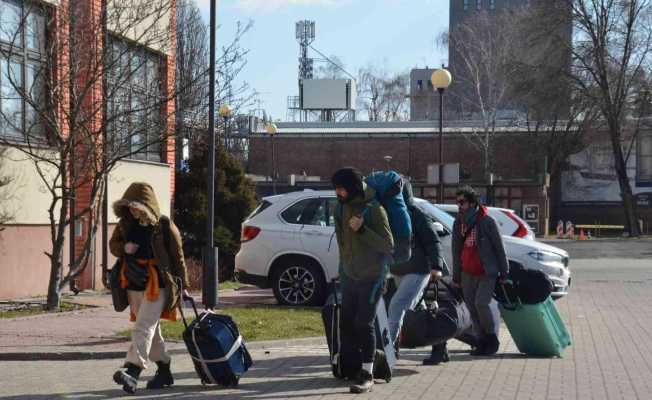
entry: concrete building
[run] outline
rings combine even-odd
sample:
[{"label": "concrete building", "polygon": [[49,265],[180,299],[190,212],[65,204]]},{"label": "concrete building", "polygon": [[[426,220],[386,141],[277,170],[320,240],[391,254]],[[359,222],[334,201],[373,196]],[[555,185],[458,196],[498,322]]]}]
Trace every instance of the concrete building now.
[{"label": "concrete building", "polygon": [[[107,108],[107,116],[121,107],[132,107],[138,102],[135,92],[147,98],[168,99],[174,91],[176,0],[165,0],[157,15],[141,16],[141,22],[128,27],[120,27],[122,15],[133,14],[118,2],[103,2],[99,0],[76,2],[76,29],[70,29],[70,0],[0,0],[0,46],[3,54],[8,54],[18,70],[27,71],[34,62],[50,63],[58,73],[53,79],[56,84],[75,61],[67,58],[68,54],[55,54],[33,48],[32,44],[50,41],[69,42],[71,32],[94,52],[109,51],[124,57],[124,66],[135,60],[141,60],[140,69],[122,84],[126,97],[111,96],[104,92],[103,80],[85,81],[92,72],[92,60],[78,60],[80,65],[88,65],[71,78],[78,83],[90,82],[88,89],[90,94],[79,112],[92,114],[100,106]],[[14,217],[0,234],[0,299],[42,295],[46,294],[50,275],[50,262],[45,253],[51,248],[50,220],[47,213],[51,200],[33,163],[15,148],[10,148],[4,161],[6,171],[16,178],[10,187],[11,197],[3,206],[13,212]],[[154,119],[144,119],[135,114],[123,125],[116,125],[106,134],[121,134],[124,130],[143,125],[149,136],[152,127],[168,133],[169,139],[161,144],[147,148],[118,163],[108,178],[108,200],[110,204],[119,198],[132,181],[147,181],[154,187],[163,213],[170,215],[174,184],[174,100],[164,100],[159,113],[154,113]],[[91,243],[91,253],[89,263],[77,282],[79,289],[101,289],[101,261],[102,236],[98,234]],[[4,92],[0,96],[0,104],[4,115],[30,111],[24,99],[14,98],[17,109],[10,109],[14,103],[8,102]],[[90,188],[82,185],[76,194],[78,211],[89,206]],[[19,125],[16,132],[6,124],[0,124],[0,136],[6,138],[13,135],[19,138],[22,133]],[[69,112],[68,94],[64,94],[60,109],[56,111],[57,119]],[[100,139],[105,132],[95,132],[99,120],[89,118],[86,127]],[[148,41],[148,33],[157,29],[164,29],[162,40],[156,42]],[[117,221],[110,209],[108,220],[111,232]],[[67,267],[70,257],[67,244],[64,248],[63,264]],[[0,74],[0,83],[3,91],[9,90],[5,75]],[[16,36],[22,40],[11,42],[12,28],[16,28]],[[103,19],[102,4],[108,4],[107,19]],[[107,87],[112,86],[113,73],[106,76]],[[89,224],[81,223],[78,232],[86,232]],[[7,69],[0,54],[0,64],[4,73]],[[129,143],[129,151],[133,151],[139,143]],[[80,238],[75,237],[78,252],[82,243]],[[105,27],[108,38],[106,42],[101,32]],[[109,267],[116,261],[109,256]],[[145,2],[150,6],[158,1]],[[45,142],[43,151],[49,151]],[[91,29],[100,25],[103,29]],[[44,127],[43,136],[48,134]]]},{"label": "concrete building", "polygon": [[[510,56],[526,65],[550,68],[570,68],[570,52],[572,37],[571,9],[562,2],[547,0],[451,0],[450,4],[449,19],[449,34],[454,35],[457,29],[467,20],[482,13],[491,21],[511,10],[536,10],[535,19],[549,18],[548,25],[555,27],[556,35],[546,34],[547,38],[556,44],[550,47],[550,42],[545,42],[546,51],[538,50],[530,45],[520,48],[522,40],[504,44],[516,50]],[[471,79],[461,55],[456,49],[453,40],[449,40],[448,68],[453,76],[453,83],[448,92],[447,107],[455,119],[476,119],[478,111],[475,94],[477,79]],[[508,91],[499,101],[497,113],[499,119],[517,119],[524,114],[525,106]],[[411,98],[416,104],[411,108],[415,110],[412,120],[427,119],[428,114],[418,110],[437,109],[430,106],[432,100],[432,96],[418,96]],[[495,100],[488,94],[482,101],[489,104]],[[518,15],[513,15],[507,19],[516,24]],[[482,31],[474,35],[490,35],[481,26]],[[529,24],[526,29],[534,29]],[[537,35],[537,40],[541,40],[541,35]],[[481,77],[481,83],[487,79]],[[504,20],[496,23],[505,24]],[[425,75],[426,71],[417,73]],[[465,37],[464,41],[470,40]]]}]

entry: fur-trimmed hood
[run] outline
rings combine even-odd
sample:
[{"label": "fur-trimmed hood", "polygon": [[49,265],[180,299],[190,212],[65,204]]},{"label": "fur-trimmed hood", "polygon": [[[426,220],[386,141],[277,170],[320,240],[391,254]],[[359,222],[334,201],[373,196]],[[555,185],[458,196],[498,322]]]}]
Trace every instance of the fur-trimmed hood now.
[{"label": "fur-trimmed hood", "polygon": [[156,225],[161,217],[160,208],[153,189],[151,185],[141,182],[133,182],[127,189],[120,200],[113,203],[113,208],[115,215],[119,218],[124,218],[130,216],[129,207],[134,207],[139,209],[144,212],[148,219],[147,223],[151,225]]}]

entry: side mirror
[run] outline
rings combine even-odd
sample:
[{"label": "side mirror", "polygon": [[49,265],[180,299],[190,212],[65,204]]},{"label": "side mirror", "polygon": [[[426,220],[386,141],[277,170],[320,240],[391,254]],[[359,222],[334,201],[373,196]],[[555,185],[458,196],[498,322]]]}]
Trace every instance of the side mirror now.
[{"label": "side mirror", "polygon": [[436,231],[439,236],[441,237],[449,235],[449,233],[440,222],[434,222],[433,224]]}]

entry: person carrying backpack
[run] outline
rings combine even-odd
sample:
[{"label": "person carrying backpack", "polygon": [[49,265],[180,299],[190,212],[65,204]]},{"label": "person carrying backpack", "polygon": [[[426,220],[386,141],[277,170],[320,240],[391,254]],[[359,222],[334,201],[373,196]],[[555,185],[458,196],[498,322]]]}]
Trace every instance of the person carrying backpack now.
[{"label": "person carrying backpack", "polygon": [[388,314],[390,336],[398,349],[399,335],[404,315],[407,310],[414,309],[431,279],[435,281],[450,273],[444,261],[439,237],[434,226],[434,221],[420,208],[414,203],[411,185],[406,181],[403,186],[403,196],[408,208],[411,222],[413,237],[412,253],[409,261],[391,265],[390,270],[397,288],[390,302]]},{"label": "person carrying backpack", "polygon": [[490,306],[497,279],[503,284],[510,270],[501,235],[498,230],[496,221],[489,215],[485,206],[479,204],[478,197],[475,191],[467,186],[457,191],[456,200],[459,207],[459,212],[454,222],[452,238],[453,272],[453,286],[462,288],[464,300],[468,307],[473,321],[473,325],[479,339],[477,347],[472,351],[471,355],[491,355],[497,352],[500,344],[496,334],[495,323]]},{"label": "person carrying backpack", "polygon": [[166,350],[160,327],[160,319],[177,320],[176,314],[180,288],[176,282],[181,282],[183,288],[188,281],[187,271],[184,259],[181,236],[177,227],[165,216],[161,215],[158,203],[153,189],[149,184],[136,182],[130,185],[120,200],[113,203],[113,210],[119,221],[110,240],[110,252],[121,261],[115,268],[119,268],[120,286],[127,290],[130,309],[130,319],[136,323],[132,331],[132,342],[126,357],[124,370],[117,370],[112,378],[128,393],[135,393],[139,376],[150,360],[157,364],[156,376],[147,383],[147,389],[159,389],[173,384],[173,379],[170,369],[171,359]]},{"label": "person carrying backpack", "polygon": [[375,190],[364,183],[361,173],[353,168],[343,168],[334,173],[332,183],[338,196],[338,209],[335,213],[335,230],[339,249],[340,261],[339,273],[342,292],[342,316],[341,321],[342,353],[349,354],[360,351],[362,356],[362,367],[355,384],[350,387],[351,393],[362,393],[371,391],[373,386],[373,365],[376,347],[376,334],[374,324],[377,304],[383,291],[387,269],[394,245],[387,215],[382,206],[375,199]]}]

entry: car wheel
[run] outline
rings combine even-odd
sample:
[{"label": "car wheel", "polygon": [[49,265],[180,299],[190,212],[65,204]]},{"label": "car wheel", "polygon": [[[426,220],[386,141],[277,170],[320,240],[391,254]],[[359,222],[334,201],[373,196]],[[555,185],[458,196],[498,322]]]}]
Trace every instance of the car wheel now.
[{"label": "car wheel", "polygon": [[295,306],[318,306],[323,304],[325,295],[326,287],[325,280],[319,267],[315,265],[307,259],[298,258],[286,262],[276,270],[273,281],[273,288],[274,294],[279,304]]}]

